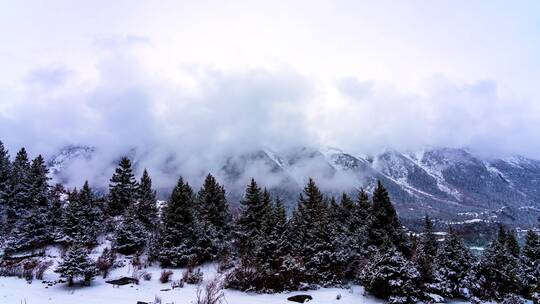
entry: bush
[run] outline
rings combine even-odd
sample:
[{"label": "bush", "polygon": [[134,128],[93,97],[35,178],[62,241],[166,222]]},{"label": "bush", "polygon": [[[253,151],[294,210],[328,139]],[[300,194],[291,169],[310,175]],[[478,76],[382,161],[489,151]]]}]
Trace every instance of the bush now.
[{"label": "bush", "polygon": [[108,275],[115,262],[116,258],[116,254],[111,250],[109,248],[105,248],[96,263],[96,266],[105,279]]},{"label": "bush", "polygon": [[49,260],[48,261],[44,261],[39,263],[36,267],[35,274],[36,279],[41,280],[43,280],[44,274],[46,270],[52,266],[53,262],[54,261]]},{"label": "bush", "polygon": [[170,270],[163,270],[161,273],[160,278],[161,279],[159,279],[161,283],[165,283],[169,282],[171,277],[173,274],[174,273]]},{"label": "bush", "polygon": [[39,262],[38,261],[34,259],[29,259],[31,260],[26,260],[23,264],[23,270],[22,275],[29,283],[32,282],[32,281],[34,277],[34,269],[38,266]]},{"label": "bush", "polygon": [[182,279],[174,281],[171,283],[171,287],[172,289],[179,288],[183,288],[184,286],[184,280]]},{"label": "bush", "polygon": [[218,278],[216,278],[211,281],[203,285],[199,285],[197,289],[196,299],[194,303],[197,304],[220,304],[224,302],[224,295],[222,291],[222,286]]},{"label": "bush", "polygon": [[203,280],[203,272],[202,272],[199,267],[198,269],[194,271],[193,268],[189,268],[184,271],[182,279],[185,283],[190,284],[198,284],[202,282]]},{"label": "bush", "polygon": [[146,281],[150,281],[152,277],[152,273],[146,272],[145,272],[142,277],[144,277],[142,278]]}]

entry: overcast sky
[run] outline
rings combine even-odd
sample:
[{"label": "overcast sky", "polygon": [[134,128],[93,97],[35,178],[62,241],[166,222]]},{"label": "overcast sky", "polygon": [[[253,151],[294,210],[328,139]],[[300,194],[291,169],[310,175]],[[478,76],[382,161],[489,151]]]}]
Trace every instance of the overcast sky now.
[{"label": "overcast sky", "polygon": [[357,153],[372,153],[385,148],[416,149],[425,145],[468,147],[487,155],[522,154],[540,158],[540,1],[134,1],[0,1],[0,139],[13,151],[24,145],[33,153],[51,154],[65,144],[87,144],[114,153],[136,149],[149,155],[173,153],[186,158],[202,154],[208,157],[263,147],[282,149],[293,145],[334,146]]}]

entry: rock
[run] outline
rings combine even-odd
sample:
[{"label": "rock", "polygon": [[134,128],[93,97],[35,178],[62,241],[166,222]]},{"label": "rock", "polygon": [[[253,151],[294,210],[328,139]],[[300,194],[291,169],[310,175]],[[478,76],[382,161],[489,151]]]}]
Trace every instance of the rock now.
[{"label": "rock", "polygon": [[308,295],[298,295],[290,297],[286,300],[299,303],[305,303],[311,300],[312,300],[312,296]]},{"label": "rock", "polygon": [[138,283],[138,281],[136,279],[128,277],[123,277],[118,279],[106,281],[106,283],[114,285],[125,285],[134,283]]},{"label": "rock", "polygon": [[170,291],[172,289],[162,289],[159,291]]}]

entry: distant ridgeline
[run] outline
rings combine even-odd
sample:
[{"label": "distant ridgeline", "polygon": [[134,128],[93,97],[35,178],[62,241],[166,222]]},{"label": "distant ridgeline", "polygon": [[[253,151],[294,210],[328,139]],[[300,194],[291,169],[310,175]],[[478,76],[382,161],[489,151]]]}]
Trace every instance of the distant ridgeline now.
[{"label": "distant ridgeline", "polygon": [[[362,188],[369,192],[373,191],[378,181],[382,182],[392,198],[400,217],[421,226],[422,219],[425,215],[448,222],[461,223],[479,222],[508,224],[514,227],[534,227],[540,214],[540,161],[519,156],[491,159],[478,156],[467,150],[448,148],[427,148],[419,151],[406,153],[392,150],[370,156],[362,156],[331,148],[325,149],[314,149],[302,147],[281,152],[258,150],[248,153],[224,156],[222,160],[213,160],[214,168],[199,168],[201,172],[212,169],[216,177],[227,189],[227,198],[234,207],[242,198],[245,186],[252,177],[268,189],[273,196],[279,195],[288,213],[294,209],[305,182],[311,177],[315,179],[322,192],[328,196],[339,196],[342,191],[353,197]],[[67,146],[49,159],[50,175],[54,180],[63,183],[69,182],[74,175],[79,178],[79,171],[87,167],[94,172],[102,168],[103,172],[96,172],[102,176],[108,176],[107,171],[116,165],[119,155],[104,159],[115,159],[113,163],[104,164],[95,162],[103,158],[99,149],[85,146]],[[166,178],[174,182],[182,170],[175,165],[183,162],[172,154],[156,166],[161,179]],[[129,154],[137,167],[143,162],[145,155],[139,155],[136,149],[131,149]],[[157,185],[158,197],[166,199],[172,189]],[[106,185],[93,185],[101,192],[106,193]],[[188,177],[199,182],[204,176]],[[143,168],[136,168],[139,173]]]},{"label": "distant ridgeline", "polygon": [[[305,185],[289,217],[279,196],[274,196],[251,179],[235,209],[231,208],[224,188],[212,175],[208,175],[200,189],[196,192],[185,179],[179,178],[167,201],[159,206],[149,173],[145,169],[139,181],[135,179],[130,159],[122,158],[111,178],[107,194],[99,197],[87,182],[78,189],[66,189],[61,185],[49,186],[48,169],[41,155],[30,161],[24,149],[20,150],[12,161],[0,142],[0,203],[2,215],[2,227],[0,275],[34,276],[34,268],[43,270],[52,265],[33,257],[21,257],[20,252],[33,251],[55,244],[66,249],[56,270],[71,286],[80,281],[87,285],[99,272],[106,276],[118,255],[135,255],[138,268],[155,262],[164,267],[194,267],[209,262],[217,263],[224,274],[224,287],[246,291],[277,292],[322,286],[344,286],[350,283],[360,283],[368,293],[393,303],[413,303],[433,300],[433,294],[449,299],[467,298],[472,300],[519,301],[519,297],[540,300],[540,243],[538,234],[531,230],[527,231],[524,243],[520,245],[514,230],[500,226],[497,233],[479,257],[474,256],[451,225],[444,235],[437,234],[429,217],[424,217],[422,230],[414,234],[403,227],[383,181],[377,181],[370,194],[360,189],[352,197],[345,193],[335,197],[326,197],[311,178]],[[111,247],[104,250],[97,262],[91,259],[87,251],[97,246],[106,234],[112,240]]]}]

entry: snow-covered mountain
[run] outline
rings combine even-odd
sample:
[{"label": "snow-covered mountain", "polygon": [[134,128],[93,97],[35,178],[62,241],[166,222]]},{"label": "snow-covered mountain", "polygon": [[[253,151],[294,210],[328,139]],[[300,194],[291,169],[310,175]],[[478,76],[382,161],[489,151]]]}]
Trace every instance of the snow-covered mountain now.
[{"label": "snow-covered mountain", "polygon": [[[245,186],[252,176],[275,194],[280,196],[290,207],[294,206],[298,194],[309,177],[313,177],[327,195],[335,195],[343,191],[354,195],[361,187],[371,192],[377,180],[381,180],[388,189],[400,215],[405,218],[419,218],[426,214],[443,219],[461,220],[480,219],[488,220],[495,219],[499,221],[523,225],[536,223],[537,219],[540,214],[540,161],[519,156],[495,159],[485,159],[465,149],[445,148],[426,148],[420,151],[404,152],[389,150],[370,156],[357,155],[333,148],[317,149],[302,147],[278,152],[266,148],[250,153],[226,157],[217,175],[220,180],[225,184],[232,202],[237,202],[241,196]],[[71,146],[60,152],[49,161],[52,166],[51,174],[60,180],[64,180],[63,172],[70,164],[82,158],[87,159],[91,158],[96,149],[82,146]]]}]

